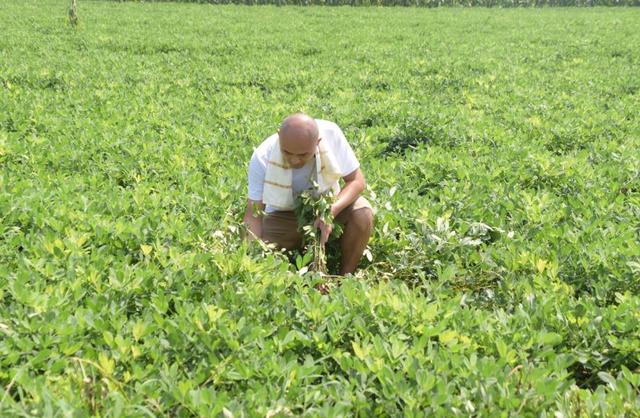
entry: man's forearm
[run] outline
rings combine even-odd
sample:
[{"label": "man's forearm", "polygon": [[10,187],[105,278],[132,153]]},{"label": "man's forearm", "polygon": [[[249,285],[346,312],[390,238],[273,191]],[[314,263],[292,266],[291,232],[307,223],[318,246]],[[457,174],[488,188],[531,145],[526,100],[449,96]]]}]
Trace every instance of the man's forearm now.
[{"label": "man's forearm", "polygon": [[247,237],[249,240],[258,239],[262,239],[262,217],[246,216],[243,222],[247,228],[249,233]]},{"label": "man's forearm", "polygon": [[336,200],[332,206],[331,213],[334,218],[347,207],[351,204],[356,201],[360,194],[364,191],[365,185],[364,181],[359,180],[355,180],[345,184],[338,195]]}]

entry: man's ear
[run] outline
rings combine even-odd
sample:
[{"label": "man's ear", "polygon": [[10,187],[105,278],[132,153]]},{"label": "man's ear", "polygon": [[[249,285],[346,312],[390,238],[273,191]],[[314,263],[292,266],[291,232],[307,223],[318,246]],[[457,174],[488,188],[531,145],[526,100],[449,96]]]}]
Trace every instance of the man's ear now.
[{"label": "man's ear", "polygon": [[319,137],[317,141],[317,144],[315,145],[318,145],[322,139],[322,137]]}]

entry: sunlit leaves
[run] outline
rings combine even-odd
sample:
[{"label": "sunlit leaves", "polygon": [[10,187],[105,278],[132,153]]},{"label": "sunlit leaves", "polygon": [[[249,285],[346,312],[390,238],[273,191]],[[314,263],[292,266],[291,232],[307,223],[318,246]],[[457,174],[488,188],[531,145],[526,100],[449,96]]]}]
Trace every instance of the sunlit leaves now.
[{"label": "sunlit leaves", "polygon": [[[6,1],[0,13],[0,97],[0,120],[0,415],[139,416],[317,416],[461,416],[495,414],[531,416],[633,416],[639,409],[639,272],[637,219],[640,215],[638,141],[638,13],[634,10],[461,10],[232,8],[190,4],[86,2],[78,31],[67,31],[53,7]],[[299,110],[339,123],[358,156],[367,181],[367,198],[376,206],[376,228],[359,271],[325,296],[314,290],[318,275],[304,273],[313,259],[307,253],[292,261],[265,244],[242,242],[238,225],[246,195],[246,165],[254,146],[274,131],[284,115]]]}]

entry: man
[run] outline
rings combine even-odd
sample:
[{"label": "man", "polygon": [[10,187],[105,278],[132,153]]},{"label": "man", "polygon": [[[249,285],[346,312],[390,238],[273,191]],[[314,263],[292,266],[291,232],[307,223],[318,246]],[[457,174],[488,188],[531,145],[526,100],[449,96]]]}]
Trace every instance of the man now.
[{"label": "man", "polygon": [[[340,128],[334,123],[322,120],[316,120],[305,114],[298,113],[289,116],[282,123],[277,133],[267,138],[254,152],[249,165],[248,181],[249,185],[248,199],[244,222],[251,236],[274,243],[280,248],[291,250],[301,248],[302,236],[297,227],[297,220],[293,208],[293,202],[300,193],[312,186],[314,180],[320,185],[321,192],[332,190],[338,194],[331,208],[331,216],[338,222],[344,225],[340,240],[341,252],[340,275],[354,272],[362,256],[371,235],[373,226],[373,211],[368,201],[360,195],[365,188],[365,179],[359,167],[359,162]],[[325,245],[333,228],[319,219],[314,224],[321,232],[320,243]],[[341,189],[338,183],[340,177],[345,182]]]}]

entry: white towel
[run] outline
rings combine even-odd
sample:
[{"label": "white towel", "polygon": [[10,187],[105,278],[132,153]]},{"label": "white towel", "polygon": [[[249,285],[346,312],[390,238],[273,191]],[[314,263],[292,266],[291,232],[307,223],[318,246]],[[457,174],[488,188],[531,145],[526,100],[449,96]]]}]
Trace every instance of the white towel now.
[{"label": "white towel", "polygon": [[[292,184],[292,170],[285,160],[283,156],[278,142],[274,147],[270,156],[266,169],[263,192],[263,203],[271,206],[278,210],[292,210],[294,207],[294,202]],[[318,184],[318,193],[323,194],[329,191],[336,193],[338,189],[338,181],[342,176],[338,168],[334,155],[324,142],[320,141],[317,147],[315,155],[316,177],[316,181]]]}]

